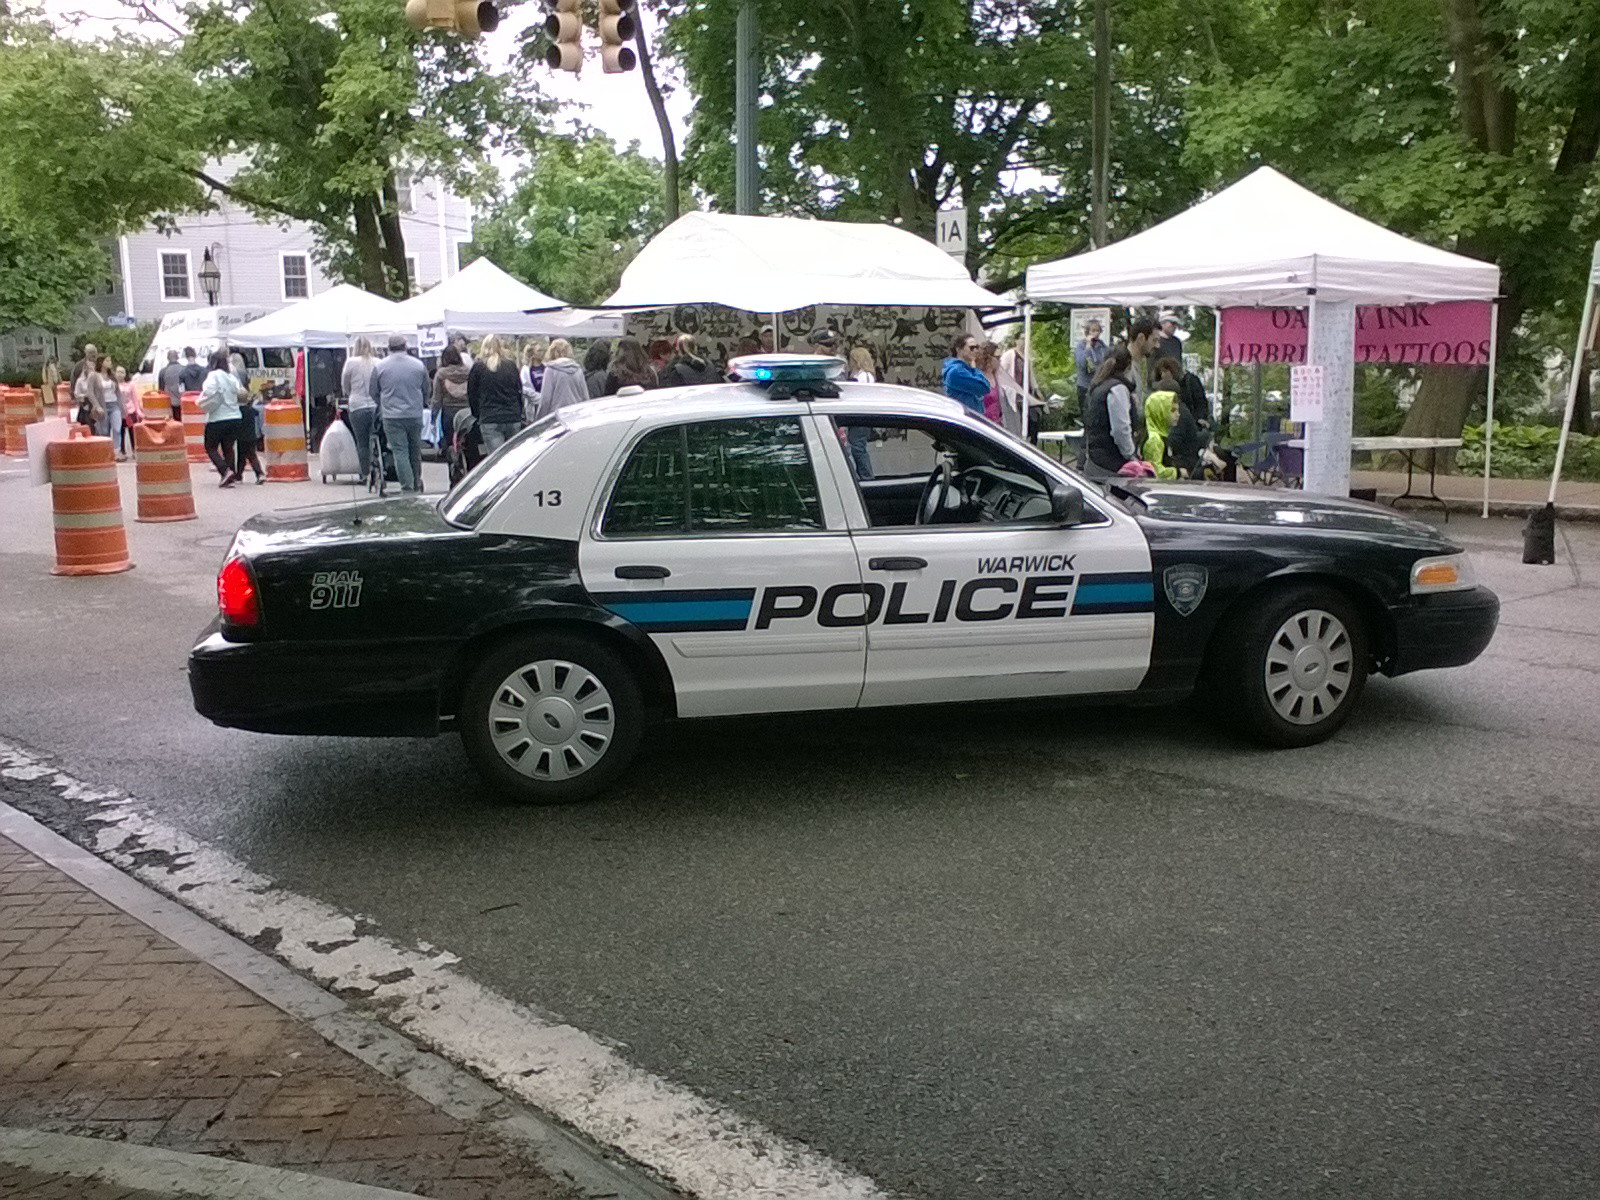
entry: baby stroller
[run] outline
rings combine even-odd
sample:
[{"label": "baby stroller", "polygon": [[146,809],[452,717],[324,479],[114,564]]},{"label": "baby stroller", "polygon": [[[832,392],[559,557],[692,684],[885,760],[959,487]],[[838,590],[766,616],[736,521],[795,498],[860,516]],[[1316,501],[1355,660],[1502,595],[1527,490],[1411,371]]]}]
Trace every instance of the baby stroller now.
[{"label": "baby stroller", "polygon": [[382,421],[374,421],[374,443],[372,450],[367,482],[369,492],[375,492],[381,498],[385,495],[386,487],[390,482],[398,485],[399,479],[393,453],[388,445]]},{"label": "baby stroller", "polygon": [[453,487],[482,460],[482,442],[476,419],[470,410],[462,408],[455,413],[452,423],[452,428],[446,439],[446,456],[449,485]]}]

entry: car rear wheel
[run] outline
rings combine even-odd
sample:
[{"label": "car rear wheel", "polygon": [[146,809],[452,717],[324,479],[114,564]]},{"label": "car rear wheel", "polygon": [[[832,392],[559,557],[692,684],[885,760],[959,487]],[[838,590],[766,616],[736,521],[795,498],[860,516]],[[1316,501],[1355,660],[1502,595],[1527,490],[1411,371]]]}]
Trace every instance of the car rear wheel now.
[{"label": "car rear wheel", "polygon": [[1214,663],[1228,703],[1228,710],[1248,735],[1271,746],[1288,747],[1308,746],[1331,737],[1349,717],[1365,683],[1369,663],[1368,636],[1359,612],[1339,592],[1327,587],[1307,585],[1274,593],[1239,614],[1216,648]]},{"label": "car rear wheel", "polygon": [[610,784],[628,767],[638,750],[642,729],[642,705],[637,680],[622,659],[607,647],[578,635],[555,634],[522,638],[497,648],[481,661],[466,684],[461,711],[461,733],[466,750],[481,774],[507,797],[524,803],[559,804],[586,800]]}]

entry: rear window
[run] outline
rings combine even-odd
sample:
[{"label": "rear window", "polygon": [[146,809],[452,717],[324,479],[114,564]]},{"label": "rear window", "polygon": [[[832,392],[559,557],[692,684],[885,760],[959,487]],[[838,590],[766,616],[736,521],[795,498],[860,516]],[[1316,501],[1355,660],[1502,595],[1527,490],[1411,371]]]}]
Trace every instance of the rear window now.
[{"label": "rear window", "polygon": [[482,462],[447,495],[442,503],[441,511],[446,520],[461,527],[474,527],[525,471],[568,431],[553,413],[522,431]]}]

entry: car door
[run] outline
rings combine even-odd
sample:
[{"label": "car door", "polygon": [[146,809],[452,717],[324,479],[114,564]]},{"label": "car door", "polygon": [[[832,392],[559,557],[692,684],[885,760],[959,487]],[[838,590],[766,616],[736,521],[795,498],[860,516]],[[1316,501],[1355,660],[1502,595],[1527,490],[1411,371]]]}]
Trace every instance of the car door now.
[{"label": "car door", "polygon": [[[1049,487],[1070,478],[1020,444],[970,422],[934,418],[839,417],[832,437],[825,438],[853,532],[867,603],[877,608],[868,628],[867,670],[861,705],[872,705],[1128,691],[1137,687],[1148,669],[1154,624],[1154,596],[1148,543],[1134,520],[1090,499],[1082,524],[1066,529],[1049,516]],[[1013,481],[1016,489],[1000,503],[1014,515],[990,512],[942,524],[916,524],[905,504],[943,461],[986,459],[985,477]],[[864,423],[868,429],[869,471],[854,466],[855,454],[839,450]]]},{"label": "car door", "polygon": [[662,652],[674,682],[680,716],[698,716],[851,707],[858,703],[865,669],[866,639],[861,623],[841,620],[860,604],[861,578],[833,475],[817,475],[818,437],[814,424],[792,414],[681,422],[636,429],[611,488],[603,492],[580,546],[580,568],[585,586],[600,604],[646,632]]}]

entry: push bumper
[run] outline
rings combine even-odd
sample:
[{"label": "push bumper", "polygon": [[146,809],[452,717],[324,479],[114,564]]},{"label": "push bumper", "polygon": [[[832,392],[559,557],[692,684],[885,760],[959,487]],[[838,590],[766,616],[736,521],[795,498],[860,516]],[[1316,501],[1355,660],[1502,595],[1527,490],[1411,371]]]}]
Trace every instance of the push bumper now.
[{"label": "push bumper", "polygon": [[187,671],[196,712],[219,726],[276,734],[379,736],[429,736],[439,732],[438,690],[443,649],[409,644],[398,652],[395,646],[377,647],[298,642],[236,642],[226,639],[215,622],[201,636],[189,655]]},{"label": "push bumper", "polygon": [[1463,665],[1476,659],[1489,644],[1496,629],[1500,606],[1497,596],[1487,588],[1479,586],[1468,590],[1413,597],[1407,606],[1392,611],[1395,627],[1395,652],[1385,674],[1399,675],[1419,670]]}]

